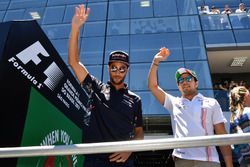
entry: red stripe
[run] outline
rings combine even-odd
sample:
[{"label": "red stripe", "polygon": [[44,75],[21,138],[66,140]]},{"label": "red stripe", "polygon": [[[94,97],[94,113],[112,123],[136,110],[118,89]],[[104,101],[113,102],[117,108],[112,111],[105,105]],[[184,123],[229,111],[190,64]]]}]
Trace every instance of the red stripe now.
[{"label": "red stripe", "polygon": [[[207,109],[202,108],[201,111],[202,109],[202,116],[201,114],[202,119],[201,117],[202,121],[202,127],[203,127],[205,131],[205,135],[208,135],[207,131],[206,122],[207,113]],[[212,161],[212,151],[210,147],[208,146],[206,147],[207,157],[208,161]]]}]

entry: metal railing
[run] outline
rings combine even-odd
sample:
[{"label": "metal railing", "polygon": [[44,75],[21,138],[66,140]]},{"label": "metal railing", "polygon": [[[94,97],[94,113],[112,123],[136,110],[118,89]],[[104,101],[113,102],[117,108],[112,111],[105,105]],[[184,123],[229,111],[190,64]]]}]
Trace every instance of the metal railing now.
[{"label": "metal railing", "polygon": [[36,146],[20,147],[16,147],[0,148],[0,158],[15,157],[32,157],[37,156],[60,155],[64,155],[83,154],[106,153],[116,152],[123,151],[131,151],[135,152],[139,151],[158,150],[162,150],[178,148],[185,148],[207,146],[215,146],[237,144],[250,143],[250,133],[243,134],[227,134],[223,135],[203,136],[191,137],[179,138],[175,138],[144,140],[123,141],[119,142],[112,142],[81,144],[66,145],[54,146]]},{"label": "metal railing", "polygon": [[228,14],[230,15],[224,14],[201,14],[200,16],[202,28],[204,30],[218,30],[237,29],[241,29],[250,28],[250,14],[248,13],[244,13],[240,14]]}]

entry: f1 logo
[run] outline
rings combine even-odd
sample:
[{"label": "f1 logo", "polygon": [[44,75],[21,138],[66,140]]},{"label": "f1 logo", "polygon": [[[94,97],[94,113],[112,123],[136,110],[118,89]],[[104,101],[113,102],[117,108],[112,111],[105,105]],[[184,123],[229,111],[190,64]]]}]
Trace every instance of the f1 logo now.
[{"label": "f1 logo", "polygon": [[[44,56],[44,57],[48,57],[50,56],[43,46],[41,44],[38,40],[37,42],[36,42],[25,49],[16,55],[19,60],[22,61],[23,64],[26,64],[31,61],[36,65],[37,65],[42,62],[38,55],[40,54]],[[59,83],[63,76],[63,73],[54,61],[46,68],[46,70],[42,72],[47,76],[47,79],[43,82],[49,89],[54,90],[58,83]]]}]

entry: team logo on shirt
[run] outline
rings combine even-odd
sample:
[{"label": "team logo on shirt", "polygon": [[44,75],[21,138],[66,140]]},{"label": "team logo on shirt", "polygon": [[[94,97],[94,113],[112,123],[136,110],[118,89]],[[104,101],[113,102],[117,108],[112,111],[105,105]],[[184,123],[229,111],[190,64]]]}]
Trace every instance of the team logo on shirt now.
[{"label": "team logo on shirt", "polygon": [[107,101],[110,100],[110,87],[106,86],[103,86],[101,90],[101,93],[103,93],[105,97],[105,98]]}]

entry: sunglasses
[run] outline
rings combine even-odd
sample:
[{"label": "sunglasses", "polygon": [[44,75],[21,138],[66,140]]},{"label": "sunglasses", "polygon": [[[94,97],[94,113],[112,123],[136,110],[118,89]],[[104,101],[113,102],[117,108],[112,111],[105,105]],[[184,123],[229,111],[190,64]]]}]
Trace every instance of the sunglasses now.
[{"label": "sunglasses", "polygon": [[192,76],[188,76],[184,78],[181,77],[178,79],[178,83],[182,83],[180,84],[184,83],[185,79],[187,82],[191,82],[193,77]]},{"label": "sunglasses", "polygon": [[119,68],[118,68],[115,66],[111,66],[110,71],[115,73],[115,72],[119,71],[119,73],[125,73],[126,72],[126,68],[127,67],[123,66]]}]

